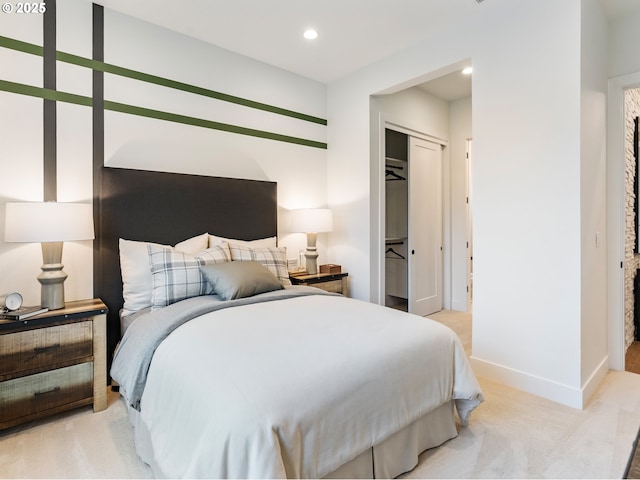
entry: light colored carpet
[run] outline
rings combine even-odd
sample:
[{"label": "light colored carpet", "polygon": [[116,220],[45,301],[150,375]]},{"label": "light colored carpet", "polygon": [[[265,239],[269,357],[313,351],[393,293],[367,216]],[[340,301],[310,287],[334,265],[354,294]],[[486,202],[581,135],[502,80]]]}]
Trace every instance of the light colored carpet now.
[{"label": "light colored carpet", "polygon": [[[459,430],[458,437],[421,455],[419,465],[405,478],[622,478],[640,422],[640,375],[627,372],[609,372],[584,411],[576,410],[485,380],[479,379],[487,399],[472,415],[469,427]],[[94,414],[88,406],[44,421],[0,432],[0,478],[150,478],[151,471],[136,455],[124,405],[116,394],[110,393],[108,410]],[[431,317],[449,325],[463,338],[463,345],[470,347],[470,315],[451,312],[442,312]]]},{"label": "light colored carpet", "polygon": [[153,478],[150,468],[139,459],[135,451],[132,430],[128,420],[124,403],[118,393],[109,392],[107,409],[94,414],[91,407],[85,407],[61,414],[49,419],[10,429],[0,434],[0,477],[5,478]]}]

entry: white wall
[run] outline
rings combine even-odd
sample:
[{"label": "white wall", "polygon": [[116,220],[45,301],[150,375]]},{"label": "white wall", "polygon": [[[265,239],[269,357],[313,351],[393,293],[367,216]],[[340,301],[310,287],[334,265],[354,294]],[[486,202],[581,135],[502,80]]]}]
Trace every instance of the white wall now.
[{"label": "white wall", "polygon": [[581,204],[582,237],[581,246],[582,290],[581,361],[581,387],[594,388],[599,382],[590,380],[591,376],[602,378],[608,370],[607,317],[607,270],[606,163],[606,100],[608,84],[607,79],[607,23],[599,3],[595,0],[584,0],[582,4],[582,50],[581,73],[582,90],[581,107]]},{"label": "white wall", "polygon": [[640,25],[640,9],[638,11],[622,16],[612,21],[609,27],[608,70],[610,78],[633,73],[640,72],[640,57],[637,53],[637,47],[640,43],[640,30],[637,25]]},{"label": "white wall", "polygon": [[[287,212],[291,208],[326,207],[326,150],[127,115],[115,112],[106,112],[105,119],[105,165],[278,182],[279,224],[279,243],[288,248],[288,258],[297,259],[299,250],[307,247],[304,233],[289,234]],[[105,9],[105,61],[128,68],[326,119],[325,86],[274,67],[116,12]],[[326,126],[320,125],[183,92],[171,90],[108,74],[105,79],[105,99],[251,128],[326,142]],[[321,234],[318,239],[319,263],[330,262],[325,248],[326,234]]]},{"label": "white wall", "polygon": [[[4,244],[4,204],[8,201],[43,201],[43,172],[42,168],[43,146],[42,99],[12,94],[2,91],[0,96],[0,171],[4,180],[0,186],[0,285],[0,293],[19,291],[23,294],[25,304],[40,304],[40,284],[35,279],[41,271],[42,257],[40,246],[35,244]],[[39,87],[43,87],[42,57],[20,53],[0,47],[0,77],[5,80]],[[41,15],[2,14],[0,18],[0,29],[2,35],[26,42],[42,45],[43,30]],[[81,283],[69,278],[67,289],[74,288]],[[63,253],[63,262],[67,257],[69,246]]]},{"label": "white wall", "polygon": [[[329,199],[342,207],[338,210],[345,229],[332,248],[332,257],[358,274],[354,295],[368,299],[370,266],[362,263],[370,254],[369,214],[371,194],[364,178],[369,168],[369,142],[362,124],[369,119],[367,96],[420,79],[468,57],[473,60],[474,212],[474,365],[481,374],[570,405],[582,406],[581,317],[581,93],[581,14],[579,1],[559,2],[546,0],[531,2],[496,1],[478,10],[478,15],[467,23],[437,32],[426,42],[328,86],[328,117],[335,120],[329,125]],[[341,168],[347,158],[353,163],[348,169]]]},{"label": "white wall", "polygon": [[[106,110],[105,115],[105,165],[112,166],[273,181],[278,182],[279,244],[288,247],[288,258],[297,258],[299,250],[307,246],[304,234],[289,234],[287,222],[287,209],[327,205],[326,149],[310,147],[146,118]],[[105,8],[105,62],[197,86],[321,118],[326,118],[326,94],[324,85]],[[105,100],[113,101],[326,143],[325,126],[166,88],[105,73]],[[4,236],[4,202],[11,200],[42,200],[42,99],[0,92],[2,139],[0,143],[0,164],[3,172],[12,172],[13,180],[0,187],[0,235]],[[90,202],[92,197],[92,120],[90,108],[58,102],[58,200]],[[0,276],[0,292],[22,291],[26,303],[39,303],[40,287],[36,280],[42,260],[39,245],[6,244],[0,241],[0,271],[13,273]],[[57,49],[90,59],[92,50],[92,5],[80,0],[57,0]],[[92,242],[66,242],[62,260],[69,277],[65,283],[66,300],[92,297]],[[42,87],[42,57],[1,48],[0,64],[12,68],[0,68],[0,79]],[[42,46],[42,15],[4,15],[0,16],[0,31],[6,36]],[[90,69],[66,64],[59,61],[57,65],[57,89],[90,97],[92,92],[92,73]],[[319,237],[319,262],[331,261],[325,248],[326,234]]]}]

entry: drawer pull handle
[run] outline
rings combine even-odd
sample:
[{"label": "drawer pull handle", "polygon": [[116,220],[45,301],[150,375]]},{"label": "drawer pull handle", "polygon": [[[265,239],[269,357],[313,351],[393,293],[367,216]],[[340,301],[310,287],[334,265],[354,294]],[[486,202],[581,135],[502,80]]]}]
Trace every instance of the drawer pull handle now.
[{"label": "drawer pull handle", "polygon": [[59,390],[60,392],[60,388],[59,386],[50,390],[41,392],[35,392],[34,395],[36,397],[45,395],[58,392]]},{"label": "drawer pull handle", "polygon": [[43,354],[56,349],[60,348],[60,343],[57,343],[52,345],[44,347],[38,347],[34,348],[34,352],[37,354]]}]

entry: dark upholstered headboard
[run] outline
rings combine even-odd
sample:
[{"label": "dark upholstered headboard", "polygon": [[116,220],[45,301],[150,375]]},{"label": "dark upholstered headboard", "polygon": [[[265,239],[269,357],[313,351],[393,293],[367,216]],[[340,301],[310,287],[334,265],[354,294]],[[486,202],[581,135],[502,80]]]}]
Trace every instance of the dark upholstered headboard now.
[{"label": "dark upholstered headboard", "polygon": [[105,302],[109,309],[107,321],[107,347],[109,368],[114,349],[120,338],[120,323],[118,314],[123,304],[118,242],[120,238],[141,241],[147,241],[170,245],[206,232],[220,236],[248,240],[277,236],[277,183],[269,182],[102,167],[101,174],[101,190],[96,208],[96,252],[94,262],[94,294]]}]

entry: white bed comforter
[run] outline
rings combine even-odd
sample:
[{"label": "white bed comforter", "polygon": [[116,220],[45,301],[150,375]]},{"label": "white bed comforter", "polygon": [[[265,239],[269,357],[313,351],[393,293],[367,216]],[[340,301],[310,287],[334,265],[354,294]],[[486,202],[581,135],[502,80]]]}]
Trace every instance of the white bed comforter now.
[{"label": "white bed comforter", "polygon": [[179,327],[157,349],[153,358],[141,402],[141,418],[148,427],[157,465],[167,477],[262,478],[304,477],[320,478],[445,402],[456,398],[458,412],[464,424],[470,411],[482,401],[482,392],[470,367],[459,339],[450,329],[433,321],[364,302],[337,296],[313,295],[226,309],[206,314]]}]

